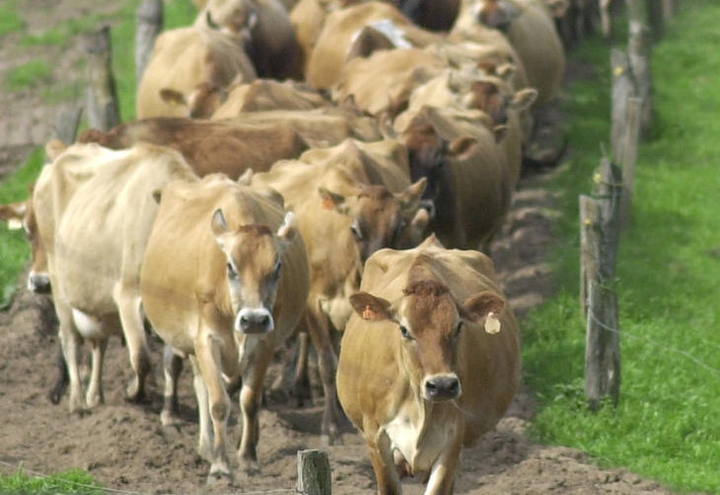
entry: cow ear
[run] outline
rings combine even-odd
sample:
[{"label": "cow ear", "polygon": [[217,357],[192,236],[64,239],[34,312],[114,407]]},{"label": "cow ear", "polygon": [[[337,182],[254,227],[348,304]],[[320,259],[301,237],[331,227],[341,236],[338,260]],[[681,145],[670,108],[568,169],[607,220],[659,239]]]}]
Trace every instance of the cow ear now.
[{"label": "cow ear", "polygon": [[505,81],[510,81],[515,74],[517,70],[515,64],[507,62],[509,63],[504,63],[499,65],[496,69],[495,74],[499,77]]},{"label": "cow ear", "polygon": [[526,88],[515,93],[510,103],[511,108],[518,110],[524,110],[530,107],[534,103],[537,98],[538,94],[537,90],[533,88]]},{"label": "cow ear", "polygon": [[319,186],[318,191],[322,199],[322,207],[327,210],[335,210],[342,214],[346,214],[349,212],[349,208],[346,202],[346,197],[328,190],[325,187]]},{"label": "cow ear", "polygon": [[477,139],[468,136],[464,136],[456,139],[451,142],[449,146],[448,151],[451,156],[455,158],[460,158],[464,155],[468,153],[477,143]]},{"label": "cow ear", "polygon": [[67,145],[63,142],[58,139],[51,139],[46,143],[45,148],[45,152],[50,161],[55,161],[57,157],[61,154],[67,149]]},{"label": "cow ear", "polygon": [[0,205],[0,219],[7,221],[7,225],[8,230],[20,230],[23,226],[23,220],[27,211],[27,206],[26,202],[21,202],[3,205]]},{"label": "cow ear", "polygon": [[220,27],[212,18],[211,12],[208,10],[206,10],[205,20],[208,27],[217,31]]},{"label": "cow ear", "polygon": [[505,307],[505,301],[502,297],[495,293],[490,291],[482,291],[473,295],[466,299],[462,306],[463,317],[475,322],[478,322],[486,318],[486,330],[490,333],[496,333],[500,327],[495,328],[498,323],[497,316]]},{"label": "cow ear", "polygon": [[236,182],[240,185],[248,186],[252,183],[252,179],[254,175],[254,173],[253,169],[249,168],[245,170],[245,171],[237,180]]},{"label": "cow ear", "polygon": [[295,237],[297,233],[297,223],[295,214],[292,212],[287,212],[284,218],[283,224],[278,228],[277,235],[279,238],[287,242],[292,241]]},{"label": "cow ear", "polygon": [[358,315],[365,320],[372,321],[380,321],[393,319],[390,308],[391,305],[389,301],[372,295],[366,292],[359,292],[350,296],[350,302],[353,308]]},{"label": "cow ear", "polygon": [[426,189],[427,183],[427,177],[423,177],[409,186],[397,196],[400,202],[405,208],[413,208],[417,205]]},{"label": "cow ear", "polygon": [[159,92],[161,99],[166,103],[172,106],[182,105],[187,107],[188,103],[184,95],[180,92],[176,90],[169,88],[162,88]]},{"label": "cow ear", "polygon": [[218,208],[214,212],[212,216],[211,223],[211,227],[213,232],[216,236],[220,236],[228,231],[228,227],[227,222],[222,209]]}]

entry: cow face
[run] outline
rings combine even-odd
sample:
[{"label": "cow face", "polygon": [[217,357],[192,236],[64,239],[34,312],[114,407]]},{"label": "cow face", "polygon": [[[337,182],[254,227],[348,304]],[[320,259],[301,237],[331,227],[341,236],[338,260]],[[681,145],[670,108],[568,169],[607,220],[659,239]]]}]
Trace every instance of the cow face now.
[{"label": "cow face", "polygon": [[427,180],[422,178],[395,195],[385,187],[376,185],[361,185],[358,194],[346,197],[322,187],[318,190],[321,198],[323,208],[336,211],[350,218],[349,230],[357,245],[362,264],[377,250],[388,247],[409,247],[422,237],[427,221],[423,214],[419,214],[421,197],[425,189]]},{"label": "cow face", "polygon": [[522,14],[520,8],[512,2],[507,0],[477,0],[473,8],[473,12],[478,23],[494,29],[504,32],[508,31],[513,21]]},{"label": "cow face", "polygon": [[415,281],[404,289],[402,298],[393,304],[386,300],[364,292],[354,294],[350,299],[353,309],[364,319],[370,321],[392,320],[397,326],[401,351],[401,365],[413,388],[426,400],[436,402],[457,399],[462,395],[462,377],[457,374],[457,360],[463,341],[464,325],[468,322],[480,323],[484,321],[488,333],[495,333],[499,322],[496,316],[504,307],[505,301],[498,295],[489,291],[482,291],[470,297],[462,304],[458,303],[443,283],[430,279]]},{"label": "cow face", "polygon": [[229,228],[222,209],[217,209],[212,216],[211,227],[217,242],[226,259],[225,281],[228,287],[234,316],[234,329],[238,332],[250,334],[271,332],[274,328],[273,310],[281,277],[284,251],[296,235],[295,218],[293,213],[287,213],[283,223],[275,233],[265,225],[252,224],[239,226],[233,229]]},{"label": "cow face", "polygon": [[248,46],[252,38],[252,32],[257,24],[258,20],[258,15],[256,7],[252,1],[248,0],[211,0],[208,4],[205,11],[206,23],[208,27],[219,30],[225,34],[242,42]]},{"label": "cow face", "polygon": [[32,258],[31,269],[28,275],[27,286],[30,291],[40,294],[45,294],[50,293],[51,287],[47,264],[46,252],[39,236],[37,222],[32,200],[32,190],[33,186],[30,186],[31,197],[26,201],[12,204],[0,205],[0,219],[7,221],[9,230],[23,228],[31,247],[31,254]]}]

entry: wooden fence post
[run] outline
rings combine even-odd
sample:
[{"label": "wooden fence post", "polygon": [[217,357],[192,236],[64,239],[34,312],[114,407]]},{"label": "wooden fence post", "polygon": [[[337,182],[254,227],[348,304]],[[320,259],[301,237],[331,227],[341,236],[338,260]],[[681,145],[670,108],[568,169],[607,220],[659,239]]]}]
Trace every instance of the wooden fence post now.
[{"label": "wooden fence post", "polygon": [[591,409],[596,410],[605,397],[611,397],[615,405],[618,401],[620,386],[620,358],[618,304],[617,297],[611,287],[614,279],[620,238],[620,209],[623,192],[623,171],[605,157],[594,177],[593,197],[580,196],[581,230],[581,301],[587,324],[585,366],[586,378],[585,387],[587,400]]},{"label": "wooden fence post", "polygon": [[[628,42],[628,57],[637,89],[637,94],[642,100],[642,112],[640,120],[642,135],[646,137],[652,123],[653,113],[652,82],[652,74],[650,68],[650,52],[652,48],[652,40],[648,23],[648,13],[641,0],[628,0],[628,16],[630,23],[630,38]],[[653,3],[657,6],[657,0]]]},{"label": "wooden fence post", "polygon": [[327,453],[316,449],[298,451],[297,456],[298,477],[297,482],[297,492],[304,495],[331,495],[332,491],[331,484],[331,474],[330,465]]},{"label": "wooden fence post", "polygon": [[164,7],[163,0],[143,0],[137,11],[136,46],[135,58],[136,74],[136,85],[140,84],[144,71],[154,46],[155,40],[163,28],[163,11]]},{"label": "wooden fence post", "polygon": [[52,136],[66,144],[72,144],[75,140],[83,111],[83,106],[74,105],[63,109],[57,114],[53,129]]},{"label": "wooden fence post", "polygon": [[662,4],[657,0],[645,0],[646,4],[647,20],[652,33],[652,37],[656,42],[663,38],[665,26]]},{"label": "wooden fence post", "polygon": [[103,26],[100,30],[85,37],[85,50],[88,56],[88,87],[86,108],[89,127],[106,131],[120,123],[119,108],[116,87],[111,64],[112,56],[110,32],[110,26]]},{"label": "wooden fence post", "polygon": [[674,0],[662,0],[662,11],[664,20],[666,23],[674,16],[675,10]]},{"label": "wooden fence post", "polygon": [[616,159],[622,167],[623,185],[624,190],[623,195],[621,211],[621,225],[626,226],[630,224],[632,220],[632,206],[635,187],[635,173],[641,129],[642,99],[635,97],[631,97],[627,99],[626,108],[626,125],[624,138],[620,147],[620,151]]},{"label": "wooden fence post", "polygon": [[627,121],[626,123],[627,111],[626,106],[629,98],[636,96],[636,91],[635,82],[629,60],[627,55],[624,51],[615,48],[611,52],[612,86],[611,111],[611,136],[612,156],[616,161],[622,153],[622,148],[625,140]]}]

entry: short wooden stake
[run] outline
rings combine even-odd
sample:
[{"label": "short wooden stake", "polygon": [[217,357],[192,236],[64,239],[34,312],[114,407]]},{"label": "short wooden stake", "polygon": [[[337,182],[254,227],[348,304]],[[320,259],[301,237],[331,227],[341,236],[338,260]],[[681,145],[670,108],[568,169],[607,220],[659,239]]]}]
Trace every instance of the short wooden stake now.
[{"label": "short wooden stake", "polygon": [[326,452],[314,449],[298,451],[297,456],[298,475],[297,486],[297,492],[304,495],[329,495],[332,493],[331,484],[331,473],[329,460]]},{"label": "short wooden stake", "polygon": [[105,25],[100,30],[89,35],[85,39],[85,48],[88,58],[88,84],[86,114],[90,127],[104,131],[108,130],[120,123],[119,107],[115,82],[112,72],[112,57],[110,27]]},{"label": "short wooden stake", "polygon": [[53,137],[68,145],[74,143],[83,111],[83,106],[74,105],[63,109],[57,114],[52,133]]}]

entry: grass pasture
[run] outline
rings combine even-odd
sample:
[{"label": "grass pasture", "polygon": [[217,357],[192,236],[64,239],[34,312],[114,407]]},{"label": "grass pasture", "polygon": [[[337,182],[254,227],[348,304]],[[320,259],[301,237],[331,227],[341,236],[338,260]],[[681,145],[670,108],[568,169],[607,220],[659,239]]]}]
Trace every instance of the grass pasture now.
[{"label": "grass pasture", "polygon": [[720,424],[715,413],[720,407],[717,390],[720,385],[720,282],[720,220],[715,203],[720,197],[720,175],[717,170],[720,153],[720,123],[714,110],[720,103],[720,35],[713,20],[720,16],[720,4],[704,1],[688,5],[669,27],[666,37],[655,49],[653,63],[657,117],[651,138],[641,146],[637,170],[633,225],[622,234],[617,283],[621,312],[622,378],[621,401],[617,410],[609,407],[594,415],[584,408],[584,323],[580,315],[577,292],[579,256],[577,194],[590,191],[590,177],[601,156],[599,143],[608,143],[609,73],[607,49],[602,42],[589,42],[573,56],[594,63],[598,76],[568,88],[571,141],[574,150],[570,168],[554,187],[563,193],[564,218],[560,227],[562,240],[555,259],[561,291],[552,301],[535,312],[525,326],[525,370],[531,385],[541,398],[542,408],[533,428],[540,441],[583,448],[605,466],[622,466],[682,491],[720,492]]}]

